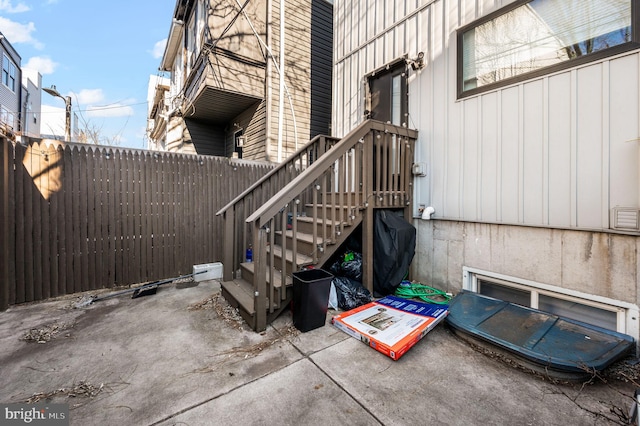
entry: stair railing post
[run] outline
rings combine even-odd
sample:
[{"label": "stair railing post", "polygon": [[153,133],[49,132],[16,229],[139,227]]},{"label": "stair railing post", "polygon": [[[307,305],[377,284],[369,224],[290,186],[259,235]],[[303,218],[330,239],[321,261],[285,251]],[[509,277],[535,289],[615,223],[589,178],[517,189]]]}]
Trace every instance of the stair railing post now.
[{"label": "stair railing post", "polygon": [[370,131],[364,138],[363,155],[363,160],[364,164],[363,171],[363,197],[365,212],[364,212],[362,228],[363,250],[363,284],[373,295],[373,253],[374,249],[373,244],[374,221],[373,208],[376,201],[372,199],[374,196],[373,190],[374,168],[374,143],[375,139],[374,132]]},{"label": "stair railing post", "polygon": [[224,212],[224,225],[223,236],[224,240],[223,261],[223,281],[232,281],[234,277],[235,265],[234,258],[234,254],[236,250],[235,239],[236,228],[235,223],[235,205],[234,207]]},{"label": "stair railing post", "polygon": [[255,331],[262,331],[266,329],[267,321],[267,309],[266,268],[266,264],[268,232],[273,231],[269,228],[270,223],[265,227],[260,227],[258,221],[254,221],[253,226],[254,250],[253,254],[254,268],[254,293],[255,323]]}]

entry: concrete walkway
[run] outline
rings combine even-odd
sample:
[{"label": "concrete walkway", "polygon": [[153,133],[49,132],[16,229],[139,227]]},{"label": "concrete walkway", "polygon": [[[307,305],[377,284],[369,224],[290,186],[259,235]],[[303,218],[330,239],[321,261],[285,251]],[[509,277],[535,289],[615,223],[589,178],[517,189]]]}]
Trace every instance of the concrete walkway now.
[{"label": "concrete walkway", "polygon": [[207,281],[199,283],[171,284],[161,287],[156,295],[134,299],[124,296],[101,301],[80,309],[72,309],[77,297],[14,307],[0,314],[0,403],[34,401],[70,404],[70,425],[400,425],[425,424],[476,425],[598,425],[621,424],[619,412],[626,414],[631,406],[635,385],[617,380],[595,380],[593,384],[557,385],[482,353],[455,337],[442,323],[398,361],[393,361],[328,324],[323,327],[303,334],[294,329],[288,311],[261,335],[249,330],[219,296],[219,282]]}]

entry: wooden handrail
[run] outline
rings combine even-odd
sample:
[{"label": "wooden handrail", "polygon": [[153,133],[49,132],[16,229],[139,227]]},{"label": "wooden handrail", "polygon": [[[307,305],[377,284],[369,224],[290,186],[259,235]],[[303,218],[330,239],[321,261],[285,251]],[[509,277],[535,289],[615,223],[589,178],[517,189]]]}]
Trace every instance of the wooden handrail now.
[{"label": "wooden handrail", "polygon": [[232,200],[216,213],[216,216],[223,214],[234,205],[244,198],[270,179],[281,170],[293,163],[313,145],[318,144],[323,138],[337,143],[339,139],[332,137],[323,135],[319,135],[315,137],[308,143],[289,156],[287,160],[281,163],[253,184],[239,195]]},{"label": "wooden handrail", "polygon": [[303,173],[299,175],[286,185],[271,198],[268,202],[264,204],[249,216],[246,220],[247,223],[252,223],[258,221],[258,225],[262,226],[284,207],[287,204],[293,200],[298,194],[309,186],[317,179],[337,160],[356,144],[368,133],[375,130],[382,132],[396,134],[413,139],[417,138],[417,131],[410,129],[380,122],[372,120],[367,120],[354,129],[346,136],[336,144],[324,155],[317,160]]}]

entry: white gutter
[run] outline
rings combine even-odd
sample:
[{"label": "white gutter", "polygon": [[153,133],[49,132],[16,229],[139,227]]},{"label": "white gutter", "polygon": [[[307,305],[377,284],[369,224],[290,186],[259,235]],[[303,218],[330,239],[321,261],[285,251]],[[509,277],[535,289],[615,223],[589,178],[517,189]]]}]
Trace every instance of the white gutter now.
[{"label": "white gutter", "polygon": [[165,49],[162,59],[160,69],[163,71],[170,71],[176,56],[178,50],[182,35],[182,31],[184,22],[174,18],[171,25],[169,35]]}]

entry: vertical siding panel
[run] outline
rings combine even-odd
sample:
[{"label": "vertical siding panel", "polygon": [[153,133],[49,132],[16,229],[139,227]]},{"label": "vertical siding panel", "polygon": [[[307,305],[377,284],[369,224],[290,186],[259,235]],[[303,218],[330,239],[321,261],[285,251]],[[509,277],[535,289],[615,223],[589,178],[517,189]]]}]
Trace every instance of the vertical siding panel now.
[{"label": "vertical siding panel", "polygon": [[437,212],[439,217],[447,217],[448,213],[445,209],[446,195],[448,190],[445,169],[447,159],[446,142],[446,89],[442,83],[447,72],[444,59],[442,54],[444,50],[443,1],[433,4],[431,16],[431,36],[432,44],[430,50],[427,54],[431,57],[432,66],[429,67],[432,105],[432,126],[431,130],[432,140],[432,151],[433,155],[431,176],[432,182],[432,203],[436,206],[441,206],[443,211]]},{"label": "vertical siding panel", "polygon": [[601,160],[602,150],[602,82],[602,66],[591,66],[577,70],[577,91],[576,95],[578,108],[577,113],[577,168],[576,172],[577,188],[577,226],[591,228],[599,228],[602,222],[600,204],[602,200],[602,164]]},{"label": "vertical siding panel", "polygon": [[544,131],[543,106],[543,83],[541,79],[524,85],[523,92],[523,179],[523,222],[539,224],[543,223],[543,154]]},{"label": "vertical siding panel", "polygon": [[482,163],[480,173],[480,212],[479,216],[480,220],[492,222],[497,222],[497,208],[498,204],[497,200],[498,166],[498,147],[497,143],[498,135],[498,122],[497,96],[495,92],[482,97],[482,110],[481,123],[482,127],[481,140],[482,145],[481,154],[481,159]]},{"label": "vertical siding panel", "polygon": [[478,16],[477,15],[477,3],[476,5],[477,0],[458,0],[460,4],[460,8],[461,20],[460,25],[464,25],[470,23],[475,20]]},{"label": "vertical siding panel", "polygon": [[573,69],[570,73],[570,105],[569,124],[571,132],[570,135],[570,205],[570,227],[577,227],[577,189],[578,185],[577,178],[577,137],[577,115],[578,107],[577,84],[577,71]]},{"label": "vertical siding panel", "polygon": [[[460,218],[462,214],[462,208],[461,195],[463,184],[462,166],[461,161],[463,153],[463,144],[460,123],[451,122],[451,125],[448,126],[446,142],[446,183],[447,191],[445,195],[445,211],[448,217],[455,218]],[[464,117],[464,111],[461,104],[450,105],[449,110],[448,117]],[[462,123],[465,118],[461,118]]]},{"label": "vertical siding panel", "polygon": [[[425,47],[422,47],[419,42],[420,36],[420,29],[418,26],[418,17],[417,15],[407,20],[405,31],[405,38],[404,51],[408,54],[410,58],[415,58],[418,52],[425,50]],[[413,128],[415,126],[408,126]]]},{"label": "vertical siding panel", "polygon": [[610,87],[609,83],[610,75],[610,60],[602,63],[602,76],[601,80],[602,94],[602,129],[601,136],[602,140],[601,151],[601,158],[602,172],[600,184],[602,193],[600,200],[600,223],[603,229],[609,228],[609,213],[610,195],[609,191],[610,179],[610,145],[611,141],[610,136]]},{"label": "vertical siding panel", "polygon": [[549,77],[549,108],[548,112],[549,132],[549,174],[548,178],[549,184],[549,224],[557,226],[567,227],[571,226],[571,201],[572,197],[571,180],[571,136],[571,103],[570,76],[568,73]]},{"label": "vertical siding panel", "polygon": [[463,143],[461,167],[461,199],[461,216],[466,219],[477,220],[479,215],[477,210],[478,202],[477,196],[479,183],[478,180],[478,158],[480,158],[480,144],[479,135],[481,135],[481,124],[478,120],[478,116],[480,108],[480,98],[473,98],[471,101],[463,104],[465,120],[462,120]]},{"label": "vertical siding panel", "polygon": [[509,223],[518,223],[519,177],[519,138],[520,132],[518,127],[519,121],[519,103],[518,88],[511,88],[502,91],[501,120],[501,195],[501,221]]},{"label": "vertical siding panel", "polygon": [[638,124],[640,115],[639,97],[630,94],[640,94],[640,83],[639,67],[640,53],[611,61],[608,83],[609,87],[609,114],[610,160],[611,167],[609,172],[610,178],[610,207],[621,206],[640,207],[639,190],[639,179],[628,179],[637,172],[639,156],[638,152],[640,145]]}]

